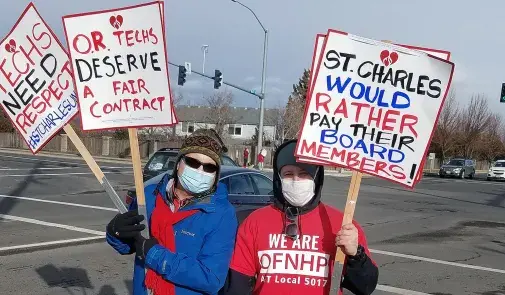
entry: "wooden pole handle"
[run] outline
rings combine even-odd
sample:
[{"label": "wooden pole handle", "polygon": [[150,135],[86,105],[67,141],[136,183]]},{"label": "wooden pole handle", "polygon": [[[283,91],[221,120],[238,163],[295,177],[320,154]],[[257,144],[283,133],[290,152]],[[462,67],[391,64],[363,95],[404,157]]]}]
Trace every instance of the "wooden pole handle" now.
[{"label": "wooden pole handle", "polygon": [[103,183],[104,174],[86,147],[70,124],[66,124],[63,129],[70,139],[74,145],[94,174],[100,183]]},{"label": "wooden pole handle", "polygon": [[[362,177],[363,174],[361,172],[353,171],[349,188],[348,193],[346,204],[343,216],[342,226],[352,223],[356,205]],[[345,255],[340,247],[337,247],[337,251],[335,256],[335,260],[342,264],[344,263],[345,259]]]},{"label": "wooden pole handle", "polygon": [[99,182],[104,188],[106,192],[109,196],[111,200],[119,211],[121,213],[127,212],[127,208],[121,200],[117,193],[112,186],[108,181],[101,169],[96,162],[75,131],[70,124],[66,124],[63,129],[70,139],[85,161]]}]

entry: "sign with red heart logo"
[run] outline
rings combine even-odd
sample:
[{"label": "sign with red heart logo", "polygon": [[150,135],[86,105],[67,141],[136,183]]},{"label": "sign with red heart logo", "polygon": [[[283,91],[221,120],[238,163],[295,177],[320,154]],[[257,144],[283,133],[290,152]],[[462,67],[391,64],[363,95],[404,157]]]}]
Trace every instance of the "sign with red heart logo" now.
[{"label": "sign with red heart logo", "polygon": [[[37,11],[33,3],[29,3],[26,8],[10,31],[0,43],[0,60],[2,60],[2,74],[0,74],[0,105],[3,110],[26,143],[27,147],[35,154],[40,150],[67,124],[78,114],[78,104],[74,92],[70,62],[67,54],[52,31]],[[27,55],[23,61],[22,55]],[[14,59],[15,53],[19,54]],[[26,86],[27,81],[30,85]]]},{"label": "sign with red heart logo", "polygon": [[[327,35],[318,39],[314,52],[313,67],[303,122],[294,157],[301,162],[348,168],[384,179],[412,188],[417,184],[437,119],[451,83],[454,64],[433,54],[434,50],[420,50],[403,46],[394,45],[386,46],[384,43],[335,30],[329,30]],[[377,135],[386,133],[409,140],[407,149],[394,140],[380,142],[381,149],[385,152],[384,156],[378,156],[373,150],[378,147]],[[449,59],[450,53],[446,52],[445,59]]]},{"label": "sign with red heart logo", "polygon": [[111,16],[109,19],[109,21],[112,27],[116,28],[114,29],[118,29],[122,26],[123,22],[123,18],[122,15],[119,15],[115,16]]},{"label": "sign with red heart logo", "polygon": [[17,45],[16,44],[15,40],[11,39],[5,46],[5,49],[9,52],[14,53],[16,50]]},{"label": "sign with red heart logo", "polygon": [[390,52],[387,50],[383,50],[380,54],[380,58],[384,65],[387,66],[394,64],[398,59],[399,58],[398,53],[394,52]]},{"label": "sign with red heart logo", "polygon": [[[171,93],[168,75],[168,65],[165,44],[162,4],[159,1],[104,11],[96,11],[65,16],[63,20],[69,52],[75,75],[74,79],[80,110],[83,131],[100,130],[115,130],[119,128],[139,128],[155,126],[168,126],[178,123],[171,102]],[[93,70],[99,67],[104,70]]]}]

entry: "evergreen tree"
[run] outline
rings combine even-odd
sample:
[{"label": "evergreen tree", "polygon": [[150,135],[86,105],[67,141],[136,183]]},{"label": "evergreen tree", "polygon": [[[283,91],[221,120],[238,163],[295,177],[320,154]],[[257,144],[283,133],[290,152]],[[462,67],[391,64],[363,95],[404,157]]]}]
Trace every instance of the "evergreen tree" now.
[{"label": "evergreen tree", "polygon": [[305,107],[307,93],[309,86],[310,70],[304,69],[303,73],[297,84],[293,84],[293,90],[289,97],[287,102],[285,111],[282,118],[283,124],[282,123],[283,129],[283,139],[290,139],[297,138],[299,132],[301,121],[302,121]]}]

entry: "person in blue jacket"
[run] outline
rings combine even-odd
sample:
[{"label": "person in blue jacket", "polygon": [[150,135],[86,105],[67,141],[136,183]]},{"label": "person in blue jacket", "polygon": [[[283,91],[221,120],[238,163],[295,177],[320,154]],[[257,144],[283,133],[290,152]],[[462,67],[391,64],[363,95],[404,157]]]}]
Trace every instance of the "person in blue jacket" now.
[{"label": "person in blue jacket", "polygon": [[238,224],[234,208],[228,200],[227,186],[219,182],[220,155],[225,148],[216,132],[211,129],[199,129],[185,139],[179,153],[175,168],[171,176],[167,174],[158,184],[150,185],[145,188],[145,197],[150,237],[142,237],[141,232],[145,227],[141,224],[145,217],[138,214],[136,202],[132,202],[128,212],[116,215],[107,226],[106,240],[120,255],[135,254],[133,285],[133,295],[166,295],[217,294],[225,282],[234,246]]}]

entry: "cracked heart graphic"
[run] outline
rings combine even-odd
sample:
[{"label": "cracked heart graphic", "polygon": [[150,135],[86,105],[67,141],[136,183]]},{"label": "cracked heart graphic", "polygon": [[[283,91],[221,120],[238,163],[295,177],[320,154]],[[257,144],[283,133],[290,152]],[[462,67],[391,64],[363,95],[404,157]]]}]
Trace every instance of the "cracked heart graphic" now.
[{"label": "cracked heart graphic", "polygon": [[398,53],[394,52],[390,52],[387,50],[383,50],[380,54],[380,58],[382,62],[385,66],[389,66],[393,64],[397,61],[398,61],[399,56]]},{"label": "cracked heart graphic", "polygon": [[14,53],[16,50],[17,45],[16,44],[15,40],[11,39],[5,46],[5,49],[9,52]]},{"label": "cracked heart graphic", "polygon": [[118,29],[122,26],[123,22],[123,18],[122,15],[119,15],[115,16],[111,16],[109,20],[110,23],[112,27],[116,28],[114,29]]}]

